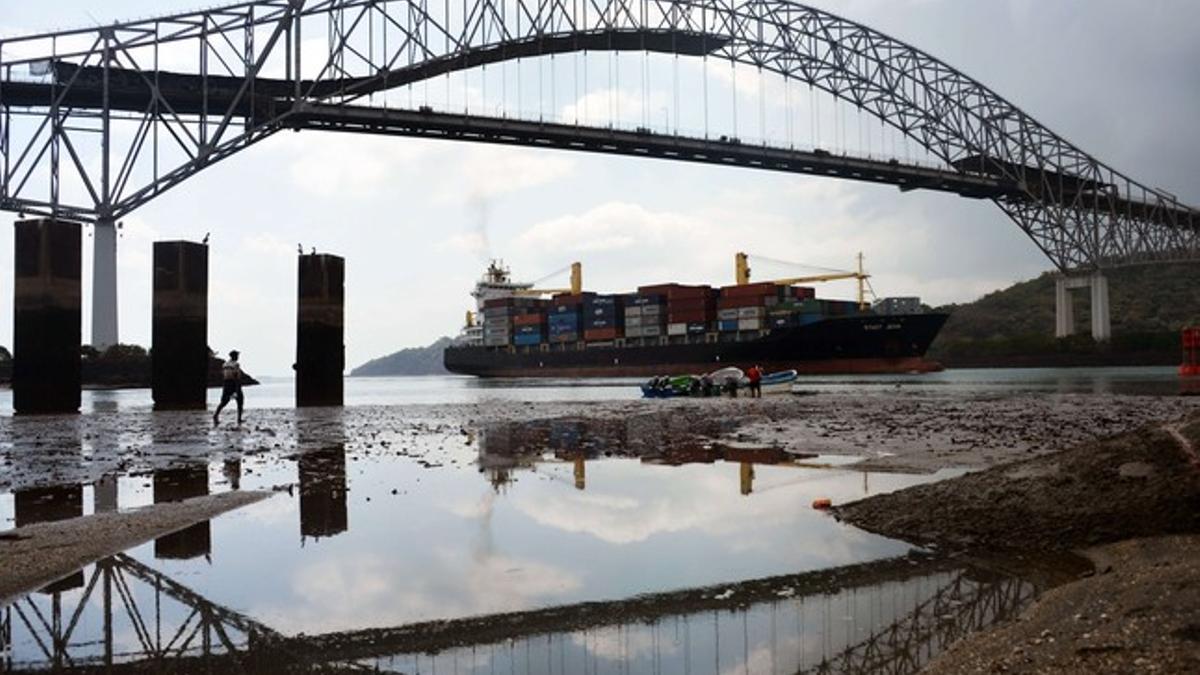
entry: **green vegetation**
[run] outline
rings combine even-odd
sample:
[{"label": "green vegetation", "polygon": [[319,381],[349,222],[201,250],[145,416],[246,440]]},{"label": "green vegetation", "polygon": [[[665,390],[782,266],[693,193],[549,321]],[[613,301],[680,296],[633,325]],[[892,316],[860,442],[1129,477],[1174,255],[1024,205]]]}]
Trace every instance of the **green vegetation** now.
[{"label": "green vegetation", "polygon": [[350,376],[379,376],[447,374],[443,364],[443,351],[453,342],[450,338],[444,337],[427,346],[403,349],[386,356],[371,360],[351,371]]},{"label": "green vegetation", "polygon": [[1074,291],[1077,335],[1062,339],[1054,338],[1055,310],[1055,275],[1051,272],[987,295],[973,303],[936,308],[952,314],[928,355],[948,366],[1021,365],[1162,365],[1179,363],[1180,328],[1200,322],[1200,263],[1178,263],[1119,268],[1108,272],[1113,335],[1111,344],[1096,344],[1090,337],[1090,300],[1085,289]]}]

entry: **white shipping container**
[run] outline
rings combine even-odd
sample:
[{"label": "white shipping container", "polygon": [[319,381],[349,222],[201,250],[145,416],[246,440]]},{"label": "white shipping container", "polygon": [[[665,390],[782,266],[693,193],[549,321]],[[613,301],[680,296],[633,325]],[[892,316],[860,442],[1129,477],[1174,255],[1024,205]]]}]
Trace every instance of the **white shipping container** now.
[{"label": "white shipping container", "polygon": [[735,320],[739,318],[739,312],[738,308],[730,308],[718,310],[717,315],[718,320]]},{"label": "white shipping container", "polygon": [[632,306],[630,307],[626,307],[624,311],[626,318],[635,317],[639,317],[643,316],[643,306]]},{"label": "white shipping container", "polygon": [[765,307],[743,307],[738,309],[738,319],[762,319],[765,315]]},{"label": "white shipping container", "polygon": [[662,335],[663,332],[662,325],[643,325],[641,333],[642,337],[658,337]]},{"label": "white shipping container", "polygon": [[638,337],[642,337],[643,333],[642,331],[642,327],[638,326],[632,326],[627,323],[625,330],[625,337],[629,338]]},{"label": "white shipping container", "polygon": [[687,323],[673,323],[667,325],[667,335],[672,336],[687,335]]},{"label": "white shipping container", "polygon": [[643,316],[637,315],[639,316],[626,316],[625,321],[625,327],[637,327],[642,325],[643,320]]},{"label": "white shipping container", "polygon": [[663,311],[663,305],[646,305],[642,307],[642,315],[645,317],[662,315]]},{"label": "white shipping container", "polygon": [[763,320],[758,318],[751,319],[739,319],[738,324],[738,331],[747,331],[762,330],[763,326]]}]

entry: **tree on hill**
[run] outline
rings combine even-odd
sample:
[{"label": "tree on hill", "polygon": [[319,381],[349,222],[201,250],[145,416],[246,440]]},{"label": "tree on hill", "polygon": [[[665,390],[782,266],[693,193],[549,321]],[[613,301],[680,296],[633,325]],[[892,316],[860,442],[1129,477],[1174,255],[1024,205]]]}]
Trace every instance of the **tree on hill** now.
[{"label": "tree on hill", "polygon": [[1073,291],[1077,334],[1068,339],[1055,340],[1055,273],[1047,272],[1038,277],[989,294],[971,303],[941,307],[938,311],[948,311],[951,316],[930,350],[930,357],[950,362],[957,356],[1006,355],[1095,351],[1150,352],[1162,355],[1156,359],[1168,362],[1177,356],[1180,329],[1200,321],[1200,295],[1196,287],[1200,274],[1200,263],[1175,263],[1118,268],[1106,271],[1108,277],[1113,338],[1110,345],[1095,345],[1090,338],[1090,300],[1086,290]]},{"label": "tree on hill", "polygon": [[380,376],[444,374],[448,372],[443,366],[443,351],[453,342],[449,337],[444,337],[425,347],[407,348],[367,362],[351,371],[350,376]]}]

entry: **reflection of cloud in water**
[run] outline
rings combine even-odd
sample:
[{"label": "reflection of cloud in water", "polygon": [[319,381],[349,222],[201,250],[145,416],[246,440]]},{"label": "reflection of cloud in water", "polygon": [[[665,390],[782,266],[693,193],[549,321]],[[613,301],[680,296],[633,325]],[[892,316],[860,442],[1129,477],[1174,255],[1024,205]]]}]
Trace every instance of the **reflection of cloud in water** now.
[{"label": "reflection of cloud in water", "polygon": [[[663,467],[619,461],[590,463],[591,483],[587,492],[549,488],[520,491],[511,498],[518,510],[537,523],[567,532],[587,534],[612,545],[642,542],[663,534],[693,531],[722,539],[722,546],[737,551],[766,550],[780,545],[772,526],[803,527],[805,518],[829,519],[825,515],[809,515],[807,495],[843,490],[844,474],[833,474],[824,479],[815,470],[774,468],[772,479],[809,477],[813,478],[795,489],[777,489],[744,497],[740,493],[737,463],[675,467]],[[857,531],[834,525],[840,536],[825,543],[830,544]],[[772,472],[771,467],[757,466],[756,470],[765,477]]]},{"label": "reflection of cloud in water", "polygon": [[609,661],[622,662],[631,662],[644,657],[661,657],[674,655],[679,652],[679,646],[670,642],[661,635],[656,639],[654,632],[659,628],[658,624],[644,625],[612,626],[571,634],[571,642],[587,650],[589,656],[599,657]]},{"label": "reflection of cloud in water", "polygon": [[229,516],[235,518],[244,518],[256,525],[267,526],[275,526],[290,525],[297,520],[295,498],[285,498],[277,493],[257,503],[247,506]]},{"label": "reflection of cloud in water", "polygon": [[429,564],[418,566],[371,554],[347,555],[302,566],[291,578],[293,596],[282,606],[252,611],[253,615],[263,617],[265,623],[285,633],[309,633],[399,625],[421,620],[503,612],[549,604],[559,596],[579,589],[582,581],[572,573],[544,563],[502,555],[462,556],[461,551],[437,550]]}]

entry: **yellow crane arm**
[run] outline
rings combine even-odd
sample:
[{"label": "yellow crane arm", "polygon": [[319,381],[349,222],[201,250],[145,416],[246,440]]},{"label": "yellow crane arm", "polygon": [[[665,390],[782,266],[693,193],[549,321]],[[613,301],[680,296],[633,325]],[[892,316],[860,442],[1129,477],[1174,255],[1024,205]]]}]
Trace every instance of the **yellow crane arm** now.
[{"label": "yellow crane arm", "polygon": [[[769,281],[778,285],[789,286],[799,284],[825,282],[852,279],[858,280],[858,304],[862,310],[868,307],[865,296],[865,281],[871,277],[863,271],[863,256],[861,252],[857,256],[858,271],[854,272],[844,272],[770,280]],[[750,283],[751,275],[747,254],[739,251],[735,256],[735,280],[737,285],[746,285]]]},{"label": "yellow crane arm", "polygon": [[526,289],[514,291],[513,295],[525,297],[530,296],[537,297],[543,295],[568,294],[577,295],[582,294],[582,266],[580,262],[573,262],[571,265],[571,287],[567,289]]}]

